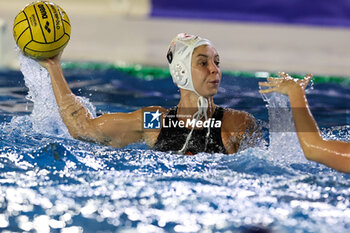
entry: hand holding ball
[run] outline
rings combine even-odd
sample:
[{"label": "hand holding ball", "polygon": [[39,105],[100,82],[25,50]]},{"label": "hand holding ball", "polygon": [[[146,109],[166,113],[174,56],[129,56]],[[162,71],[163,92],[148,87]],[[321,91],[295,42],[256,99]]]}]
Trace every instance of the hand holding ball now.
[{"label": "hand holding ball", "polygon": [[42,1],[33,3],[25,7],[15,18],[13,29],[13,35],[17,45],[24,54],[35,59],[44,59],[53,57],[60,53],[65,47],[67,45],[70,38],[71,29],[70,22],[67,15],[64,10],[57,5],[50,2]]}]

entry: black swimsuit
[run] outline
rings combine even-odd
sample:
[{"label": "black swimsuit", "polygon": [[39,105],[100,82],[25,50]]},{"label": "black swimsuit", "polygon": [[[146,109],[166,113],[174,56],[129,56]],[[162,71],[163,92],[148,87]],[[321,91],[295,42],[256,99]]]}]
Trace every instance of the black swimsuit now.
[{"label": "black swimsuit", "polygon": [[[198,129],[198,130],[194,129],[186,149],[185,154],[196,154],[201,152],[214,153],[223,153],[228,154],[223,144],[221,136],[221,127],[211,127],[209,136],[206,146],[206,140],[207,128]],[[177,151],[181,150],[184,145],[186,141],[187,135],[190,133],[191,129],[185,127],[173,126],[176,124],[170,124],[170,127],[162,127],[155,144],[153,149],[160,151]],[[178,122],[178,118],[176,117],[177,111],[177,106],[169,111],[165,118],[165,122]],[[216,107],[215,111],[212,117],[215,121],[221,121],[224,113],[225,109],[221,107]]]}]

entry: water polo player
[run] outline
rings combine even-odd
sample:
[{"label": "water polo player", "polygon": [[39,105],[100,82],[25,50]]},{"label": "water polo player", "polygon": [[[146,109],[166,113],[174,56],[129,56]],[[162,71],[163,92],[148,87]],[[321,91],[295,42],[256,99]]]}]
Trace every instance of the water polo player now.
[{"label": "water polo player", "polygon": [[161,151],[172,151],[184,154],[195,154],[200,152],[217,153],[236,153],[240,148],[241,142],[255,134],[257,127],[254,117],[246,112],[223,108],[215,105],[212,97],[217,93],[222,76],[220,68],[220,58],[212,43],[208,40],[197,36],[181,33],[172,40],[167,55],[170,70],[174,83],[179,87],[181,96],[178,105],[173,108],[167,110],[159,106],[146,107],[130,113],[119,113],[103,114],[95,119],[72,92],[65,79],[60,63],[60,55],[40,62],[50,73],[52,85],[61,116],[71,135],[77,139],[99,143],[115,147],[123,147],[131,143],[144,142],[151,148]]}]

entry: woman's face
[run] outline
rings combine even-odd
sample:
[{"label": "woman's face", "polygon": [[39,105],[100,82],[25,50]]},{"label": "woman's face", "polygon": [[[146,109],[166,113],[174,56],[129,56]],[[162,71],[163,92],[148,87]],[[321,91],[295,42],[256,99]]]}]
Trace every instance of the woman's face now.
[{"label": "woman's face", "polygon": [[202,45],[194,49],[192,56],[191,68],[192,78],[193,84],[195,89],[201,96],[208,97],[215,95],[217,93],[221,79],[221,71],[219,67],[220,59],[218,54],[215,48],[210,45]]}]

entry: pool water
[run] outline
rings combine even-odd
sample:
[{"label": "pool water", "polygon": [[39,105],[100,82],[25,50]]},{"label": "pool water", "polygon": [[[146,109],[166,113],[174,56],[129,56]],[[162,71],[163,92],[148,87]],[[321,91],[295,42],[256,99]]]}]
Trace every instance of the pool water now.
[{"label": "pool water", "polygon": [[[201,153],[194,156],[184,156],[150,150],[143,144],[135,144],[119,149],[78,141],[70,137],[59,116],[46,71],[32,60],[21,57],[23,75],[20,71],[4,70],[0,73],[0,231],[7,232],[207,232],[350,232],[350,176],[305,159],[298,144],[289,111],[284,111],[284,115],[275,109],[283,109],[287,104],[286,98],[278,94],[265,96],[266,103],[258,92],[258,79],[225,75],[215,102],[220,105],[248,111],[260,121],[264,135],[264,143],[256,147],[242,150],[236,154],[230,155]],[[142,80],[116,70],[93,70],[69,69],[64,71],[72,90],[79,96],[85,96],[83,100],[96,115],[106,112],[129,112],[145,106],[158,105],[170,107],[178,103],[179,93],[170,78]],[[328,83],[315,85],[308,92],[309,102],[326,138],[350,141],[349,113],[350,87]],[[269,132],[269,128],[277,124],[285,128]]]}]

